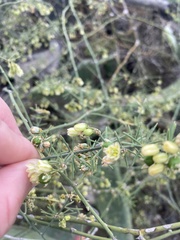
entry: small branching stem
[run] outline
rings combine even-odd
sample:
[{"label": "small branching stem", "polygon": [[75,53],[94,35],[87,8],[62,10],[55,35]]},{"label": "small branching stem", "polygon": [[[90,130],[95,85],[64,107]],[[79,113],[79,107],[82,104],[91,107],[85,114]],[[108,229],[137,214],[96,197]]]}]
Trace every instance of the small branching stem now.
[{"label": "small branching stem", "polygon": [[81,30],[83,34],[82,35],[84,41],[91,56],[95,65],[96,73],[97,71],[97,76],[101,85],[102,91],[106,100],[107,101],[109,97],[108,96],[107,88],[106,88],[104,80],[103,80],[101,72],[99,67],[98,62],[96,58],[93,50],[91,46],[85,33],[83,25],[80,20],[78,16],[74,7],[73,1],[71,0],[69,0],[69,5],[72,12],[77,22],[79,27]]},{"label": "small branching stem", "polygon": [[[169,231],[168,232],[157,237],[153,238],[150,239],[153,240],[161,240],[173,235],[180,233],[180,229],[178,229],[176,228],[180,228],[180,222],[178,222],[174,223],[165,225],[143,229],[134,229],[124,228],[116,226],[111,225],[107,225],[107,227],[111,230],[115,232],[118,232],[126,234],[131,234],[135,236],[139,236],[140,232],[144,237],[144,235],[156,233],[165,231]],[[73,223],[84,225],[91,227],[96,227],[100,229],[101,229],[105,228],[98,222],[94,222],[80,219],[76,217],[72,216],[68,222]],[[37,224],[40,220],[42,224],[45,225],[49,224],[50,220],[52,220],[52,218],[47,216],[45,217],[43,217],[43,221],[39,219],[42,219],[42,216],[37,216],[32,218],[31,216],[28,216],[28,219],[37,222]],[[53,220],[54,224],[51,224],[51,227],[58,228],[59,228],[57,224]],[[83,236],[84,232],[79,232],[78,234]],[[62,228],[62,230],[66,231],[67,230]],[[177,229],[178,230],[173,231],[173,229]],[[100,238],[93,238],[96,239],[102,239]]]},{"label": "small branching stem", "polygon": [[116,239],[112,232],[109,228],[108,226],[101,218],[93,208],[84,197],[82,194],[75,185],[65,174],[61,172],[60,174],[74,190],[76,193],[78,195],[85,206],[87,210],[91,212],[99,223],[101,224],[104,229],[111,238],[111,239],[116,240]]},{"label": "small branching stem", "polygon": [[[40,160],[48,160],[60,157],[65,157],[69,155],[70,154],[72,153],[70,152],[64,152],[64,153],[57,155],[53,155],[45,157],[44,157]],[[73,154],[87,153],[87,152],[99,150],[103,147],[101,146],[97,146],[92,148],[87,149],[83,149],[78,151],[74,151]]]},{"label": "small branching stem", "polygon": [[27,120],[22,113],[18,105],[15,100],[11,90],[5,89],[5,90],[9,95],[11,101],[17,112],[19,116],[23,122],[25,126],[28,131],[30,130],[30,127]]},{"label": "small branching stem", "polygon": [[79,77],[78,71],[74,57],[72,46],[72,45],[69,38],[67,31],[66,24],[66,19],[65,17],[67,12],[69,8],[69,6],[67,6],[62,12],[62,18],[61,16],[62,23],[62,27],[63,33],[67,43],[67,46],[69,53],[71,61],[75,74],[76,77]]},{"label": "small branching stem", "polygon": [[18,93],[11,82],[9,78],[4,70],[0,64],[0,70],[4,76],[11,89],[14,93],[15,94],[20,105],[25,115],[25,116],[24,118],[23,114],[15,100],[13,95],[11,91],[6,89],[5,91],[8,92],[9,95],[11,100],[17,111],[20,117],[27,129],[29,131],[31,125],[32,127],[32,124],[28,114],[24,106],[24,105],[21,100]]},{"label": "small branching stem", "polygon": [[63,123],[65,124],[58,125],[54,127],[52,127],[46,130],[43,131],[45,132],[51,132],[56,131],[60,129],[70,127],[79,122],[83,119],[90,116],[92,113],[100,111],[105,107],[105,104],[101,104],[101,106],[85,112],[85,113],[75,120],[68,123]]}]

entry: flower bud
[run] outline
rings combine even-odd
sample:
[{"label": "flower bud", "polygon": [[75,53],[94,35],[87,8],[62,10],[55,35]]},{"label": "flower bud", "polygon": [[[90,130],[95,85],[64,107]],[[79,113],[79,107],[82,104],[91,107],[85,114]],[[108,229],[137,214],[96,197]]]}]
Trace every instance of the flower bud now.
[{"label": "flower bud", "polygon": [[43,143],[43,147],[46,148],[50,148],[51,144],[49,141],[44,141]]},{"label": "flower bud", "polygon": [[74,128],[77,132],[81,132],[85,130],[88,126],[86,123],[79,123],[75,125],[74,124]]},{"label": "flower bud", "polygon": [[51,175],[50,175],[46,173],[43,173],[39,176],[38,181],[39,179],[39,183],[43,184],[47,184],[51,179]]},{"label": "flower bud", "polygon": [[[47,174],[51,172],[53,168],[52,167],[49,163],[48,161],[44,160],[39,160],[36,162],[32,162],[27,164],[27,168],[26,172],[28,173],[28,176],[31,182],[35,184],[39,183],[39,178],[40,176],[44,178],[42,174]],[[47,177],[46,178],[47,180]]]},{"label": "flower bud", "polygon": [[168,155],[165,153],[159,153],[154,156],[153,157],[153,161],[156,163],[167,163],[168,161]]},{"label": "flower bud", "polygon": [[42,129],[36,126],[32,126],[30,129],[30,132],[33,134],[38,134],[42,132]]},{"label": "flower bud", "polygon": [[91,128],[88,128],[83,131],[83,135],[87,136],[91,136],[94,132],[95,131]]},{"label": "flower bud", "polygon": [[20,77],[24,74],[22,69],[21,69],[19,65],[11,61],[8,62],[9,72],[8,73],[9,77],[14,77],[16,74],[19,78]]},{"label": "flower bud", "polygon": [[148,168],[148,172],[150,176],[153,176],[158,174],[162,172],[163,172],[164,168],[165,168],[164,164],[158,163],[156,165],[156,163],[152,165]]},{"label": "flower bud", "polygon": [[79,133],[73,128],[68,128],[67,131],[67,135],[71,137],[74,137],[79,135]]},{"label": "flower bud", "polygon": [[39,137],[33,137],[31,142],[32,142],[33,145],[37,148],[39,148],[42,142],[42,138],[38,136]]},{"label": "flower bud", "polygon": [[147,156],[153,156],[159,153],[159,149],[157,145],[155,144],[148,144],[144,146],[143,146],[141,150],[141,154],[146,157]]},{"label": "flower bud", "polygon": [[163,144],[163,150],[168,153],[174,154],[178,152],[179,150],[178,145],[175,143],[171,141],[165,141]]},{"label": "flower bud", "polygon": [[42,173],[47,173],[51,171],[52,169],[52,167],[47,160],[38,160],[37,167]]},{"label": "flower bud", "polygon": [[95,134],[97,135],[101,135],[101,131],[99,129],[95,128],[93,129]]}]

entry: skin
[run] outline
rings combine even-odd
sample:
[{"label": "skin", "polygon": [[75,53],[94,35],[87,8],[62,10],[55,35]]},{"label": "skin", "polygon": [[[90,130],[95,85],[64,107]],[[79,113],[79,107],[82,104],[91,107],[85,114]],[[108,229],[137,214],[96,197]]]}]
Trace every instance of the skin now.
[{"label": "skin", "polygon": [[39,157],[38,153],[34,147],[22,134],[18,128],[15,120],[9,108],[4,101],[0,97],[0,238],[7,232],[14,222],[22,203],[26,196],[33,186],[29,181],[27,176],[26,169],[26,165],[30,162],[36,161]]}]

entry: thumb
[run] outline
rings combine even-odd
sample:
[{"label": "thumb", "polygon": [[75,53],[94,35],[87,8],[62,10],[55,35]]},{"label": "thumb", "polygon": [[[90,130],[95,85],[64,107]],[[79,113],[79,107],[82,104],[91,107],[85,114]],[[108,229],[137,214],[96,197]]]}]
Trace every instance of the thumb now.
[{"label": "thumb", "polygon": [[38,158],[39,156],[36,149],[34,147],[26,138],[21,135],[16,134],[5,122],[0,120],[0,147],[1,151],[0,160],[0,165],[10,164],[13,163],[18,162],[29,159],[34,158]]}]

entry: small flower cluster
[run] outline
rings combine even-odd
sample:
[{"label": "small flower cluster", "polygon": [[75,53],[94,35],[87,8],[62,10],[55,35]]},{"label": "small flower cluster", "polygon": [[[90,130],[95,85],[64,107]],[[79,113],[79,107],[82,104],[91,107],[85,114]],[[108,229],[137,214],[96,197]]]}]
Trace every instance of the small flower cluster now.
[{"label": "small flower cluster", "polygon": [[[74,147],[73,150],[75,153],[76,151],[76,156],[74,160],[78,169],[83,173],[87,175],[91,175],[92,173],[93,166],[97,164],[98,158],[90,151],[88,151],[90,148],[90,147],[91,146],[86,143],[80,143]],[[83,150],[88,150],[85,152],[83,154]],[[92,163],[93,160],[93,165]]]},{"label": "small flower cluster", "polygon": [[72,127],[68,129],[67,130],[67,135],[71,137],[75,137],[79,136],[81,138],[85,138],[91,136],[93,134],[101,135],[100,134],[100,130],[97,129],[92,127],[89,127],[88,124],[84,123],[77,123],[79,124],[75,124],[74,127]]},{"label": "small flower cluster", "polygon": [[104,156],[102,160],[102,164],[103,166],[107,166],[112,164],[118,160],[120,156],[121,151],[120,144],[117,142],[110,144],[109,146],[104,148],[103,151],[106,155]]},{"label": "small flower cluster", "polygon": [[30,133],[33,134],[33,137],[31,141],[33,145],[37,148],[37,149],[41,154],[44,150],[45,149],[50,148],[51,144],[48,139],[44,139],[42,135],[41,136],[42,130],[42,129],[36,126],[32,126],[30,130]]},{"label": "small flower cluster", "polygon": [[11,61],[8,62],[9,72],[8,73],[9,77],[13,77],[12,78],[15,76],[16,76],[20,77],[24,74],[22,69],[21,69],[19,65]]},{"label": "small flower cluster", "polygon": [[62,218],[64,219],[60,219],[59,222],[59,227],[64,228],[66,228],[67,222],[68,221],[72,218],[71,217],[70,215],[67,215]]},{"label": "small flower cluster", "polygon": [[141,152],[142,156],[144,157],[144,161],[148,167],[148,172],[150,176],[154,176],[160,173],[167,173],[168,171],[168,169],[172,169],[177,166],[176,165],[180,163],[180,157],[178,156],[178,152],[180,151],[179,147],[177,143],[172,141],[164,141],[161,147],[162,149],[161,151],[159,147],[157,144],[148,144],[142,147]]},{"label": "small flower cluster", "polygon": [[51,179],[51,172],[53,169],[51,165],[50,165],[48,161],[44,160],[39,160],[36,162],[34,162],[27,164],[27,169],[26,171],[28,174],[29,179],[31,183],[36,184],[41,183],[43,184],[47,184]]}]

